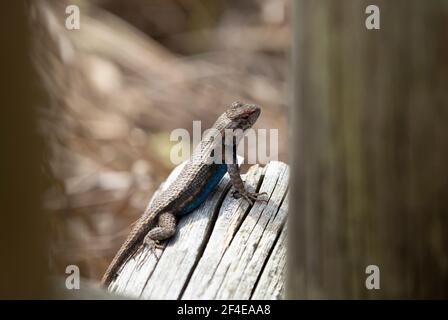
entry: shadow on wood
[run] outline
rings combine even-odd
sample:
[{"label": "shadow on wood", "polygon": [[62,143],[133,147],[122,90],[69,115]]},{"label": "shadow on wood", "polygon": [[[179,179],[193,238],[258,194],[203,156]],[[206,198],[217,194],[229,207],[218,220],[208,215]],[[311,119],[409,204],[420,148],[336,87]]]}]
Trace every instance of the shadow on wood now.
[{"label": "shadow on wood", "polygon": [[[141,248],[124,264],[118,276],[109,286],[110,291],[123,295],[146,299],[278,299],[283,297],[286,262],[286,230],[285,225],[288,202],[287,194],[289,179],[289,169],[286,164],[279,162],[270,162],[266,167],[252,166],[245,176],[246,187],[251,191],[267,192],[268,202],[257,201],[252,207],[245,199],[235,199],[232,195],[230,180],[227,174],[221,181],[209,199],[196,210],[179,221],[179,229],[175,236],[167,242],[166,247],[152,254],[145,248]],[[171,174],[160,190],[175,182],[182,166],[178,166]]]}]

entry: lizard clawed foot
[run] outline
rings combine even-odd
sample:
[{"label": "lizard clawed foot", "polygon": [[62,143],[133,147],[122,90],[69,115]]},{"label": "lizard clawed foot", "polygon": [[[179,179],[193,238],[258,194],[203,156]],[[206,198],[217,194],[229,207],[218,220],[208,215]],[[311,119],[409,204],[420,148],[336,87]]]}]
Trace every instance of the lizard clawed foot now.
[{"label": "lizard clawed foot", "polygon": [[251,205],[253,205],[255,201],[260,200],[258,201],[263,201],[267,203],[268,203],[268,199],[263,198],[261,199],[258,198],[263,195],[267,195],[267,193],[265,192],[258,193],[254,192],[249,192],[247,191],[241,194],[239,191],[235,190],[233,193],[233,197],[238,199],[238,198],[242,197],[248,201]]},{"label": "lizard clawed foot", "polygon": [[143,244],[148,247],[150,253],[153,253],[157,260],[158,260],[158,258],[155,251],[157,249],[163,249],[164,246],[160,244],[161,243],[157,240],[152,239],[148,237],[145,237]]},{"label": "lizard clawed foot", "polygon": [[[155,257],[158,262],[159,258],[156,254],[155,249],[162,249],[163,247],[164,246],[160,244],[158,240],[154,240],[148,237],[144,237],[146,238],[144,239],[142,249],[146,247],[148,247],[149,251],[150,254],[154,254]],[[146,260],[146,258],[144,258],[138,263],[137,268],[140,269]]]}]

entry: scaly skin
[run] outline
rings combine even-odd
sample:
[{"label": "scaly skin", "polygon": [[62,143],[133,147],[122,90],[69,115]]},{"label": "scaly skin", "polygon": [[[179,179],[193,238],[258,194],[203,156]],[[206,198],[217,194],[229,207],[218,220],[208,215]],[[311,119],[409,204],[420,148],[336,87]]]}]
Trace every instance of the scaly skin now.
[{"label": "scaly skin", "polygon": [[[199,206],[218,183],[227,171],[237,194],[252,203],[261,194],[246,192],[240,174],[239,167],[236,161],[236,147],[243,135],[230,139],[225,139],[226,133],[239,129],[244,131],[252,127],[260,113],[260,109],[257,105],[244,104],[235,101],[227,111],[222,114],[212,127],[221,134],[222,139],[213,139],[213,132],[207,133],[196,148],[191,158],[184,167],[175,182],[159,195],[134,225],[129,235],[109,266],[101,281],[102,285],[107,286],[117,275],[120,268],[127,259],[134,254],[141,245],[148,245],[152,250],[159,246],[159,242],[168,239],[175,233],[177,217],[187,214]],[[231,161],[226,164],[222,163],[210,162],[210,157],[215,154],[213,150],[219,146],[226,152],[231,152]]]}]

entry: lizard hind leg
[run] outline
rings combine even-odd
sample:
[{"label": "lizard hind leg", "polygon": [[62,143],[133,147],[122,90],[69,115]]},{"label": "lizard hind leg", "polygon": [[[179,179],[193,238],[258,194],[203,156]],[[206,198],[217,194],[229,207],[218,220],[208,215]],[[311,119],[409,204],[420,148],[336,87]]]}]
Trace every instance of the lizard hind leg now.
[{"label": "lizard hind leg", "polygon": [[160,249],[164,247],[159,243],[162,241],[171,238],[174,234],[176,230],[176,218],[174,214],[170,212],[165,212],[160,214],[158,220],[158,224],[147,233],[144,239],[144,245],[149,247],[150,252],[155,252],[156,248]]}]

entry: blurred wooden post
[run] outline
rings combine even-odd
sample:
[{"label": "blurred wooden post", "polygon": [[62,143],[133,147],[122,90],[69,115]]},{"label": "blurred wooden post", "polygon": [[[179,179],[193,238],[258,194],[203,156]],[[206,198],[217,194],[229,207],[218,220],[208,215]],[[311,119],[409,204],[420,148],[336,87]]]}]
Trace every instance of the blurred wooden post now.
[{"label": "blurred wooden post", "polygon": [[[448,298],[448,42],[448,2],[444,0],[423,1],[419,0],[365,1],[294,0],[293,26],[294,30],[294,104],[292,128],[294,143],[291,148],[293,155],[291,206],[289,222],[289,298]],[[370,3],[380,7],[381,30],[368,31],[365,26],[365,9]],[[380,270],[380,290],[366,290],[367,265],[377,265]]]},{"label": "blurred wooden post", "polygon": [[6,13],[2,17],[0,27],[2,31],[1,77],[2,107],[0,134],[1,155],[0,160],[0,204],[1,208],[0,223],[0,299],[15,299],[48,298],[50,294],[47,280],[48,270],[46,215],[42,208],[43,180],[43,143],[37,129],[37,113],[36,107],[40,106],[36,93],[37,89],[37,78],[33,71],[31,62],[28,5],[24,0],[5,3],[1,10]]}]

